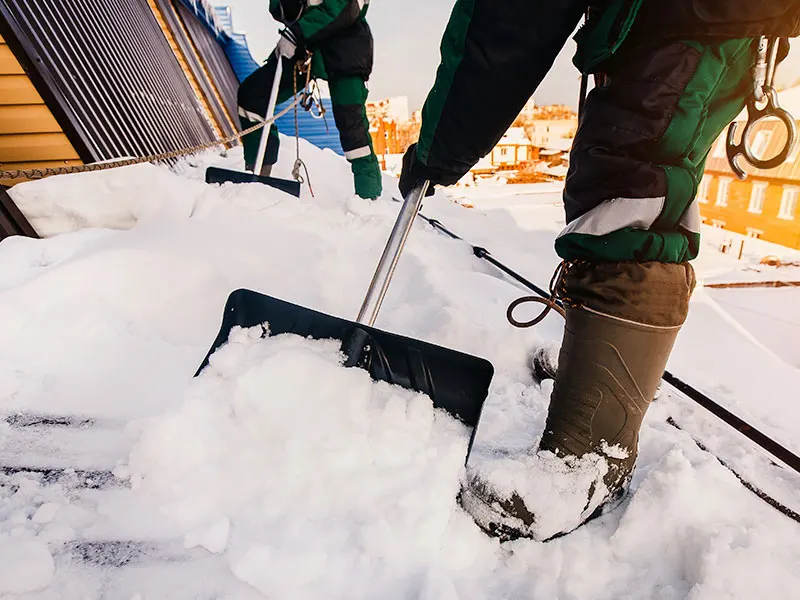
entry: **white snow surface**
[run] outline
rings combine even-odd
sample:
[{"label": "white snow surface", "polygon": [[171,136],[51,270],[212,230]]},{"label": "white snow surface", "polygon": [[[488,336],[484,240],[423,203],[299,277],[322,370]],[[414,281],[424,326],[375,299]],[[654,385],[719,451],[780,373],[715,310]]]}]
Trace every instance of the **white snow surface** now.
[{"label": "white snow surface", "polygon": [[[249,288],[341,317],[354,319],[398,210],[395,178],[386,176],[384,197],[372,204],[355,197],[346,161],[303,143],[316,196],[296,199],[257,184],[210,186],[203,183],[205,165],[240,167],[240,153],[202,155],[169,168],[149,165],[53,178],[12,187],[11,194],[45,239],[9,238],[0,245],[0,468],[0,598],[205,598],[570,599],[789,598],[800,588],[800,527],[746,490],[692,435],[764,490],[800,512],[800,476],[775,465],[746,439],[667,387],[646,416],[632,493],[619,508],[565,537],[543,544],[524,540],[502,545],[483,535],[456,502],[470,432],[422,395],[370,380],[365,371],[343,368],[337,343],[284,335],[260,339],[260,330],[237,330],[198,377],[193,376],[217,333],[226,297],[236,288]],[[526,291],[474,256],[469,247],[416,223],[377,322],[377,327],[488,358],[496,370],[472,453],[503,481],[519,480],[528,493],[548,493],[548,483],[527,479],[526,452],[541,435],[551,384],[533,385],[526,367],[531,347],[560,340],[562,323],[553,315],[535,330],[515,330],[504,320],[507,304]],[[789,349],[794,328],[761,331],[718,295],[700,287],[668,368],[797,452],[800,448],[800,371]],[[482,185],[442,192],[425,201],[424,212],[541,285],[546,285],[558,260],[551,247],[563,224],[558,184],[533,186]],[[701,279],[757,269],[758,255],[719,255],[712,231],[696,266]],[[20,426],[19,415],[71,417],[72,426]],[[118,483],[96,489],[79,481],[111,470]],[[286,143],[276,175],[288,177],[294,145]],[[46,468],[77,469],[55,479],[40,472]],[[757,289],[769,311],[775,289]],[[684,428],[680,432],[665,421],[670,416]]]}]

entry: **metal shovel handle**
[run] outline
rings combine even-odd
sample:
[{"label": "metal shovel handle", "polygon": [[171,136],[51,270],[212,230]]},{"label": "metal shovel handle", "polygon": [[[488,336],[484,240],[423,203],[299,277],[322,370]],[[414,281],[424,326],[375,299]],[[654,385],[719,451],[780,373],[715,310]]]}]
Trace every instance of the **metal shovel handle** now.
[{"label": "metal shovel handle", "polygon": [[[275,74],[270,92],[268,107],[265,116],[265,120],[269,121],[274,115],[277,103],[277,99],[281,77],[283,72],[283,58],[276,52],[277,61]],[[254,169],[254,174],[259,175],[262,171],[263,165],[265,158],[271,124],[267,124],[262,130],[257,157]]]},{"label": "metal shovel handle", "polygon": [[376,320],[404,246],[431,182],[427,180],[411,190],[405,199],[376,270],[357,318],[357,323],[372,326]]}]

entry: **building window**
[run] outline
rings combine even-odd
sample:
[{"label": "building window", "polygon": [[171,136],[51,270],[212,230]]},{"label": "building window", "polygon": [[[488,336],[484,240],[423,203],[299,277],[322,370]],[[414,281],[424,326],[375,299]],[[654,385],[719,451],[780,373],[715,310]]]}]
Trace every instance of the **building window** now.
[{"label": "building window", "polygon": [[757,132],[752,145],[751,150],[754,156],[759,159],[763,159],[766,153],[772,134],[772,132],[767,130],[763,130]]},{"label": "building window", "polygon": [[713,178],[709,175],[704,174],[701,181],[698,189],[697,198],[700,203],[708,203],[708,195],[711,182]]},{"label": "building window", "polygon": [[779,218],[789,220],[794,220],[798,202],[798,196],[800,193],[800,188],[792,187],[784,187],[780,208],[778,215]]},{"label": "building window", "polygon": [[754,229],[756,228],[746,227],[747,237],[751,238],[758,239],[763,235],[763,231],[762,230]]},{"label": "building window", "polygon": [[752,189],[750,203],[748,210],[751,213],[760,214],[762,213],[768,187],[768,183],[764,182],[757,182],[753,184]]},{"label": "building window", "polygon": [[722,207],[727,207],[728,203],[728,197],[730,184],[732,180],[729,178],[724,177],[720,178],[717,192],[716,205]]},{"label": "building window", "polygon": [[727,145],[727,140],[725,136],[721,136],[715,146],[713,154],[713,158],[727,158],[727,153],[726,149]]}]

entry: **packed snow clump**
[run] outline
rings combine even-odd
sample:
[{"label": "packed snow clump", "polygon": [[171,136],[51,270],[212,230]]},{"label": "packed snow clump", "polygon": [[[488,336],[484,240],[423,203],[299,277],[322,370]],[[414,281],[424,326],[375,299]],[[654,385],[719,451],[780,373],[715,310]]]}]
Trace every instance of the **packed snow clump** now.
[{"label": "packed snow clump", "polygon": [[186,546],[202,545],[214,552],[226,552],[234,575],[271,597],[296,597],[297,589],[315,591],[308,597],[343,597],[355,579],[367,590],[379,591],[398,569],[420,568],[436,554],[455,501],[469,437],[465,427],[444,412],[435,409],[427,396],[383,383],[373,382],[364,370],[343,368],[337,341],[313,341],[289,334],[262,339],[262,327],[233,330],[229,342],[212,355],[210,365],[193,383],[179,411],[155,419],[146,426],[129,460],[135,487],[160,503],[167,513],[187,528]]}]

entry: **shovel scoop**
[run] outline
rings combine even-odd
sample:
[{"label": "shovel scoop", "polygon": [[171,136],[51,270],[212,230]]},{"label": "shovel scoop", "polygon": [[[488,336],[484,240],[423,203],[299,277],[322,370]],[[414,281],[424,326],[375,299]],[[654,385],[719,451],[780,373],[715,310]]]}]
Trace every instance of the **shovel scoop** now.
[{"label": "shovel scoop", "polygon": [[261,183],[297,197],[301,195],[301,186],[299,182],[260,175],[264,163],[271,124],[276,109],[279,86],[283,71],[283,59],[277,55],[276,69],[270,93],[269,101],[265,119],[267,123],[262,129],[257,157],[253,173],[213,167],[209,167],[206,171],[206,183],[211,184],[236,183]]},{"label": "shovel scoop", "polygon": [[482,358],[381,330],[373,327],[401,253],[429,184],[425,182],[410,192],[405,200],[356,320],[352,321],[336,317],[250,290],[240,289],[233,292],[227,300],[220,331],[205,359],[195,375],[199,375],[208,364],[210,356],[227,341],[232,328],[264,326],[269,335],[289,333],[315,339],[338,339],[346,358],[345,366],[366,369],[374,380],[382,381],[430,396],[435,408],[443,409],[472,430],[469,451],[494,372],[493,364]]}]

